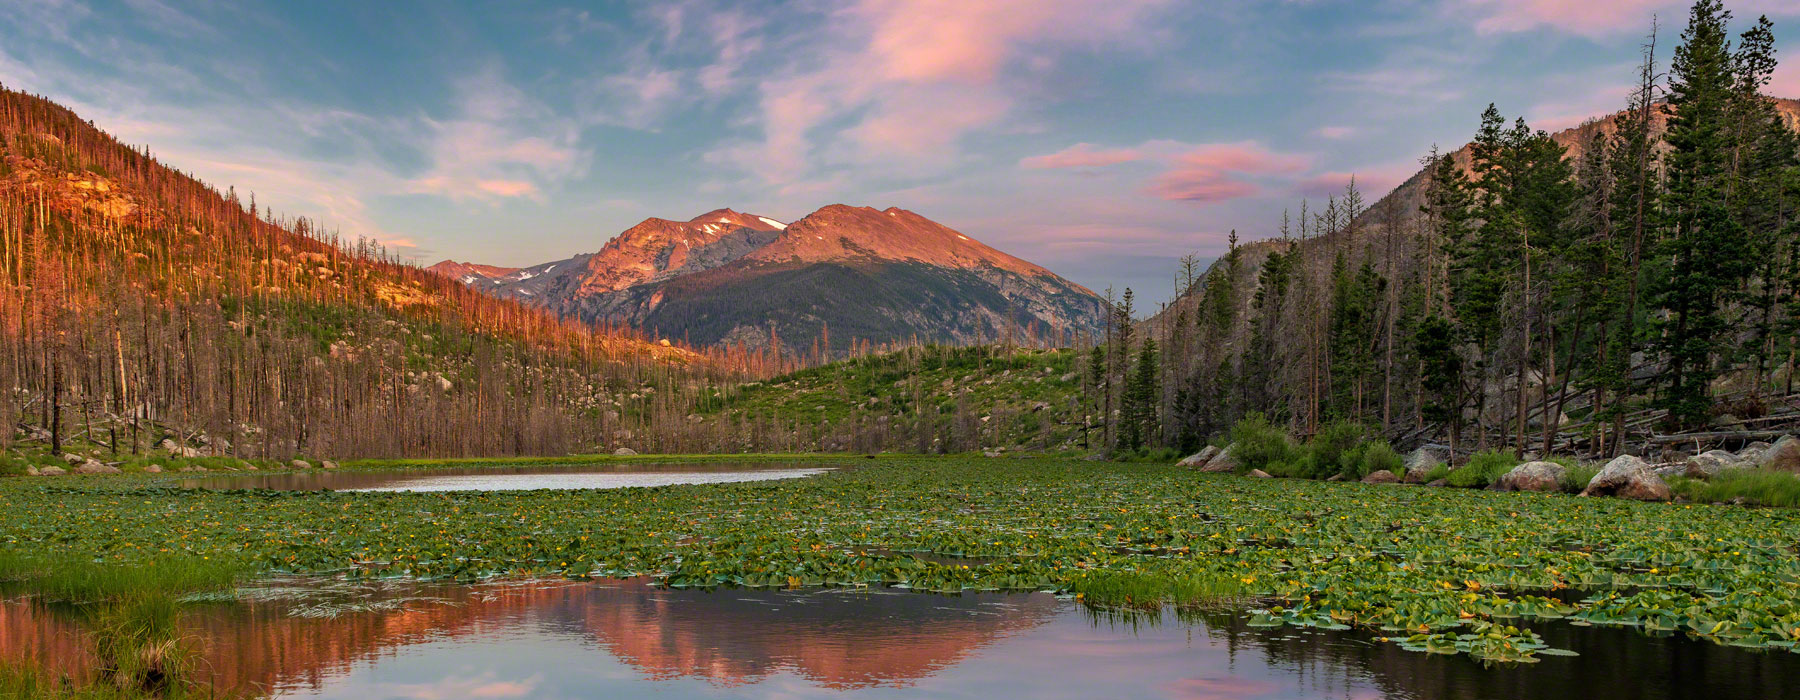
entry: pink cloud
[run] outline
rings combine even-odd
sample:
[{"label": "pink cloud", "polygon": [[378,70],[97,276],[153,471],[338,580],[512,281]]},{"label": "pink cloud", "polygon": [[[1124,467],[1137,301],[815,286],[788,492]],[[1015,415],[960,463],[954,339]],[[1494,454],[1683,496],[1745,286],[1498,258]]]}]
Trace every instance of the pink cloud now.
[{"label": "pink cloud", "polygon": [[1163,199],[1207,203],[1214,203],[1253,195],[1261,191],[1258,186],[1237,176],[1244,175],[1289,175],[1305,170],[1310,160],[1303,156],[1271,152],[1254,143],[1245,142],[1232,144],[1212,144],[1200,146],[1174,157],[1170,169],[1152,181],[1148,188],[1150,193]]},{"label": "pink cloud", "polygon": [[1205,169],[1264,174],[1294,173],[1308,168],[1309,159],[1303,156],[1271,152],[1252,142],[1239,143],[1202,145],[1177,157],[1176,161],[1179,166],[1186,169]]},{"label": "pink cloud", "polygon": [[1025,158],[1019,162],[1022,167],[1037,169],[1081,168],[1102,167],[1141,159],[1145,156],[1140,150],[1128,148],[1118,149],[1099,149],[1088,143],[1078,143],[1061,151],[1045,155]]},{"label": "pink cloud", "polygon": [[1140,31],[1139,24],[1150,11],[1169,4],[1169,0],[991,0],[983,3],[964,0],[863,0],[848,11],[873,28],[866,50],[886,78],[902,82],[954,82],[989,85],[1023,44],[1053,42],[1099,45]]},{"label": "pink cloud", "polygon": [[816,43],[793,53],[793,67],[761,82],[760,114],[751,121],[762,130],[760,138],[726,144],[705,155],[709,162],[744,170],[781,189],[813,175],[822,164],[911,171],[954,164],[960,156],[957,145],[965,134],[1000,123],[1015,111],[1021,93],[1009,78],[1014,68],[1037,73],[1054,64],[1052,52],[1070,47],[1089,48],[1142,44],[1150,17],[1173,0],[996,0],[988,3],[957,0],[859,0],[833,13],[831,25]]},{"label": "pink cloud", "polygon": [[1479,13],[1475,30],[1485,34],[1518,32],[1544,28],[1588,36],[1601,36],[1619,33],[1628,30],[1647,31],[1652,14],[1677,4],[1667,0],[1585,0],[1578,2],[1563,0],[1468,0],[1468,4]]},{"label": "pink cloud", "polygon": [[1313,133],[1322,138],[1333,140],[1340,140],[1354,135],[1358,131],[1355,127],[1332,125],[1317,128]]},{"label": "pink cloud", "polygon": [[1055,153],[1027,158],[1020,161],[1021,168],[1043,169],[1100,167],[1139,160],[1151,160],[1165,164],[1165,170],[1147,185],[1146,192],[1167,200],[1211,203],[1255,195],[1262,189],[1245,176],[1262,178],[1290,176],[1305,171],[1312,161],[1304,155],[1273,152],[1254,142],[1192,145],[1174,141],[1150,141],[1135,147],[1103,149],[1086,143],[1078,143]]},{"label": "pink cloud", "polygon": [[1353,178],[1362,195],[1365,206],[1369,206],[1407,179],[1418,172],[1421,166],[1416,162],[1404,159],[1368,167],[1351,172],[1337,171],[1320,173],[1305,178],[1296,183],[1296,190],[1302,195],[1308,197],[1324,197],[1342,195]]},{"label": "pink cloud", "polygon": [[1221,202],[1254,195],[1260,192],[1260,188],[1251,183],[1237,180],[1226,174],[1207,170],[1175,170],[1162,174],[1147,187],[1150,193],[1162,199],[1206,203]]}]

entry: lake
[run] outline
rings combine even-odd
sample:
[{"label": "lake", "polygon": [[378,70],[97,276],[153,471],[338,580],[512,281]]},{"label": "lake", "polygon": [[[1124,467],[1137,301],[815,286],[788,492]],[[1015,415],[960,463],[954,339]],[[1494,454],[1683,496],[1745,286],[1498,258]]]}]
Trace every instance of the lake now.
[{"label": "lake", "polygon": [[566,465],[439,467],[372,471],[350,470],[318,470],[249,475],[245,474],[221,475],[182,479],[181,485],[189,488],[318,491],[326,490],[374,492],[563,489],[602,489],[693,484],[732,483],[800,478],[827,473],[832,467],[768,462],[630,463]]},{"label": "lake", "polygon": [[[186,635],[201,649],[198,674],[223,687],[267,690],[280,697],[373,700],[389,698],[1008,698],[1507,698],[1578,697],[1584,700],[1779,697],[1800,685],[1800,655],[1752,653],[1675,637],[1653,638],[1622,630],[1536,624],[1548,642],[1583,655],[1547,658],[1535,665],[1490,668],[1465,658],[1408,652],[1360,633],[1249,628],[1231,611],[1176,618],[1112,618],[1051,594],[970,594],[947,596],[890,590],[670,590],[649,586],[646,580],[511,582],[472,585],[291,579],[261,584],[242,593],[250,602],[195,605],[183,620]],[[15,599],[0,605],[0,655],[79,671],[87,662],[74,613]]]}]

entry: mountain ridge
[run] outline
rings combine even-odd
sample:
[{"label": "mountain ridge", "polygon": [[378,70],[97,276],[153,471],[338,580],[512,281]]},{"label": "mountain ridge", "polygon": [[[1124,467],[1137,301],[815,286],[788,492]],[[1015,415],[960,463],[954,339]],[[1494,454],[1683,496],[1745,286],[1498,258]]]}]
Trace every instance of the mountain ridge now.
[{"label": "mountain ridge", "polygon": [[[684,221],[650,217],[609,240],[598,250],[496,276],[459,276],[473,288],[591,322],[620,323],[705,345],[801,348],[823,337],[826,350],[845,350],[857,341],[882,344],[928,340],[961,343],[1013,335],[1091,333],[1103,325],[1102,302],[1091,290],[909,210],[831,204],[790,223],[723,207]],[[780,298],[792,306],[767,303]]]}]

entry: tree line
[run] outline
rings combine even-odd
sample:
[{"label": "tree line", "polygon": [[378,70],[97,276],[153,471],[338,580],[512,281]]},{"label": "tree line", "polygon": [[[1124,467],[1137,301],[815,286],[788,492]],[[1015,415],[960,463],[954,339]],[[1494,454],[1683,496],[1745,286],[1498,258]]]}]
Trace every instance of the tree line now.
[{"label": "tree line", "polygon": [[1354,182],[1319,208],[1283,214],[1276,238],[1240,246],[1234,230],[1227,253],[1200,275],[1196,259],[1185,259],[1177,301],[1146,323],[1131,324],[1129,289],[1086,372],[1094,398],[1088,412],[1108,447],[1163,445],[1192,449],[1247,415],[1260,414],[1309,436],[1335,420],[1361,423],[1403,441],[1444,440],[1459,449],[1505,447],[1517,453],[1579,450],[1605,455],[1670,442],[1673,435],[1754,436],[1757,421],[1786,420],[1800,338],[1800,148],[1793,107],[1764,94],[1776,65],[1773,24],[1764,16],[1733,38],[1730,13],[1716,0],[1695,2],[1666,76],[1659,72],[1654,29],[1644,48],[1635,88],[1623,111],[1556,136],[1488,107],[1466,149],[1426,155],[1421,174],[1369,207]]}]

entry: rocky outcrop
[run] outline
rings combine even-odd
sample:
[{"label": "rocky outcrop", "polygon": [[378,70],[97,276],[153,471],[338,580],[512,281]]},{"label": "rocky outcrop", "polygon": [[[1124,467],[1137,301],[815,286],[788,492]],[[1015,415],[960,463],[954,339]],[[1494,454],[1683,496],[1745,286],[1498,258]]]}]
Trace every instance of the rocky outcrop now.
[{"label": "rocky outcrop", "polygon": [[1622,455],[1609,462],[1590,481],[1580,495],[1585,497],[1592,496],[1611,496],[1649,501],[1667,501],[1673,495],[1666,483],[1652,471],[1649,465],[1640,458],[1630,455]]},{"label": "rocky outcrop", "polygon": [[1206,473],[1229,473],[1237,471],[1239,464],[1237,459],[1233,454],[1233,446],[1227,446],[1210,459],[1199,471]]},{"label": "rocky outcrop", "polygon": [[81,474],[116,474],[121,473],[121,469],[92,460],[88,460],[73,469],[74,473]]},{"label": "rocky outcrop", "polygon": [[1177,462],[1176,466],[1187,467],[1203,467],[1219,454],[1221,450],[1217,446],[1208,445],[1204,449]]},{"label": "rocky outcrop", "polygon": [[1792,435],[1788,435],[1779,439],[1759,456],[1758,466],[1763,469],[1782,471],[1793,473],[1800,473],[1800,439]]},{"label": "rocky outcrop", "polygon": [[1391,471],[1383,469],[1379,469],[1372,472],[1363,478],[1361,482],[1367,484],[1395,484],[1400,482],[1400,478]]},{"label": "rocky outcrop", "polygon": [[1754,468],[1755,463],[1740,459],[1739,455],[1723,450],[1714,449],[1688,458],[1682,465],[1682,475],[1692,478],[1710,479],[1725,471]]},{"label": "rocky outcrop", "polygon": [[1567,471],[1563,465],[1546,461],[1534,461],[1519,465],[1500,477],[1494,484],[1494,490],[1509,491],[1555,492],[1561,490],[1561,483]]},{"label": "rocky outcrop", "polygon": [[1436,449],[1432,446],[1425,446],[1416,449],[1408,455],[1404,463],[1405,469],[1404,481],[1408,483],[1424,483],[1426,475],[1445,462],[1449,455],[1448,449]]}]

